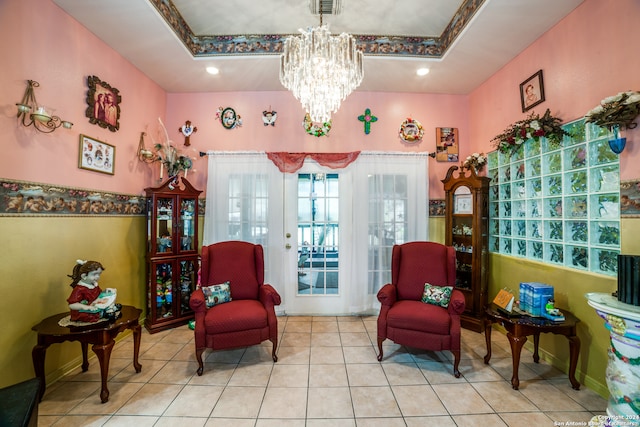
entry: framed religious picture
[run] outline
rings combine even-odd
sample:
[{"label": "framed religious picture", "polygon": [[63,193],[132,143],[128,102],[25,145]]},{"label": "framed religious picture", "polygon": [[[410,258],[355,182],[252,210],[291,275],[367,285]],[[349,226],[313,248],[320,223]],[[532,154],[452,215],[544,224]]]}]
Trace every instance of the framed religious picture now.
[{"label": "framed religious picture", "polygon": [[440,127],[436,129],[436,160],[442,162],[458,162],[459,158],[459,149],[458,128]]},{"label": "framed religious picture", "polygon": [[117,131],[119,127],[120,110],[121,96],[118,89],[114,88],[107,83],[102,81],[97,76],[88,76],[88,89],[86,101],[88,105],[85,114],[89,119],[90,123],[98,125],[103,128],[107,128],[113,132]]},{"label": "framed religious picture", "polygon": [[525,112],[541,103],[545,101],[542,69],[537,72],[520,84],[520,92],[522,112]]},{"label": "framed religious picture", "polygon": [[78,167],[80,168],[94,171],[114,175],[115,149],[116,147],[88,136],[80,134],[79,161]]}]

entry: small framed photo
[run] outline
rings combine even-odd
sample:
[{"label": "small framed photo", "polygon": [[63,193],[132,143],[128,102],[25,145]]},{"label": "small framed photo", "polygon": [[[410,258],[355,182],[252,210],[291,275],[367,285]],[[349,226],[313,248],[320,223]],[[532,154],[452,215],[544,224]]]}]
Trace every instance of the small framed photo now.
[{"label": "small framed photo", "polygon": [[97,76],[89,76],[87,80],[89,89],[87,93],[87,107],[85,115],[89,118],[90,123],[98,125],[103,128],[107,128],[114,133],[119,129],[120,108],[121,98],[118,89],[111,87],[108,83],[101,81]]},{"label": "small framed photo", "polygon": [[537,72],[520,84],[520,92],[522,112],[525,112],[541,103],[545,101],[543,78],[542,70],[537,71]]},{"label": "small framed photo", "polygon": [[115,151],[116,147],[88,136],[80,134],[79,159],[79,168],[90,170],[113,175],[114,173]]},{"label": "small framed photo", "polygon": [[472,198],[472,194],[455,194],[454,197],[454,214],[473,214]]},{"label": "small framed photo", "polygon": [[458,162],[459,158],[459,151],[458,128],[438,127],[436,130],[436,160],[442,162]]}]

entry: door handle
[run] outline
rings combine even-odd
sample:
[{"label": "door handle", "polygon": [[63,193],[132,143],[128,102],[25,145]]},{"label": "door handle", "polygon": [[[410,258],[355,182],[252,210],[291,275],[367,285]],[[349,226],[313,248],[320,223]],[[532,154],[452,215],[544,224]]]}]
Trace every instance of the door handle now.
[{"label": "door handle", "polygon": [[291,249],[291,244],[288,244],[288,242],[285,246],[286,249]]}]

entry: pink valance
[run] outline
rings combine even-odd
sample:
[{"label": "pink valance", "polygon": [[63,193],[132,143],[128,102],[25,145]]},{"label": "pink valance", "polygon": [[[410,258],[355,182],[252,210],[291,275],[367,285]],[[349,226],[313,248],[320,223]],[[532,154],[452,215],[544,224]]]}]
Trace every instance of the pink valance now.
[{"label": "pink valance", "polygon": [[356,160],[360,153],[359,151],[344,153],[300,153],[278,152],[266,152],[267,156],[276,166],[282,173],[294,173],[302,167],[306,158],[309,157],[321,165],[334,169],[344,168]]}]

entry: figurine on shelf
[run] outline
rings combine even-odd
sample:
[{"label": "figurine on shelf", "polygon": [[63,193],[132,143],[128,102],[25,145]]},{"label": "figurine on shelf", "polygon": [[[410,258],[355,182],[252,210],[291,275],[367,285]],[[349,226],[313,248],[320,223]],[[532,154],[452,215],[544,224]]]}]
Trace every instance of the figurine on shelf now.
[{"label": "figurine on shelf", "polygon": [[97,322],[101,320],[108,320],[112,321],[120,316],[121,305],[115,303],[116,295],[116,289],[108,288],[104,291],[99,287],[98,281],[105,268],[98,261],[89,261],[77,260],[76,265],[74,266],[72,275],[67,276],[73,279],[70,286],[74,289],[67,300],[71,312],[70,321],[85,322]]}]

